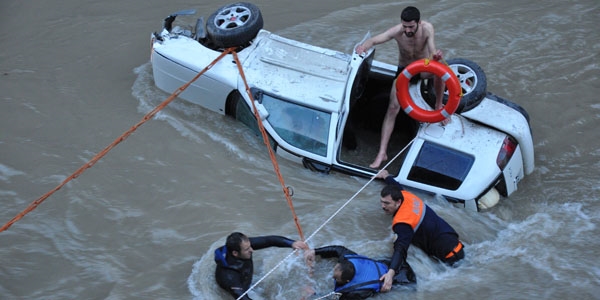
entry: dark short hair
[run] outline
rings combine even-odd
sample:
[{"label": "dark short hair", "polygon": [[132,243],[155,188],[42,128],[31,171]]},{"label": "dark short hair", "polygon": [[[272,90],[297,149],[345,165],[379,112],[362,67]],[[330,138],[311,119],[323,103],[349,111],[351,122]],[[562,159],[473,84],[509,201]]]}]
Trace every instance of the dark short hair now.
[{"label": "dark short hair", "polygon": [[348,260],[344,259],[340,261],[339,261],[341,272],[341,280],[345,282],[347,282],[351,281],[354,276],[356,271],[355,270],[354,264]]},{"label": "dark short hair", "polygon": [[402,188],[396,185],[390,184],[391,185],[387,185],[382,189],[381,193],[381,197],[383,198],[389,196],[391,196],[392,200],[396,201],[403,201],[404,199],[402,193]]},{"label": "dark short hair", "polygon": [[401,14],[401,20],[408,22],[414,21],[418,23],[420,20],[420,12],[416,7],[412,6],[407,6],[409,7],[404,8]]},{"label": "dark short hair", "polygon": [[227,237],[226,242],[226,246],[228,254],[232,254],[232,251],[235,251],[240,252],[241,248],[241,244],[243,240],[244,241],[249,240],[247,236],[242,233],[238,232],[233,232]]}]

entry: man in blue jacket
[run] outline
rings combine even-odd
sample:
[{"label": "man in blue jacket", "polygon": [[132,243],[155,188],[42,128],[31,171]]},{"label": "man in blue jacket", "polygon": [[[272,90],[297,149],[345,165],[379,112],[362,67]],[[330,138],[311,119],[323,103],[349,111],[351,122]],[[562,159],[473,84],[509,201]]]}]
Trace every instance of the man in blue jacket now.
[{"label": "man in blue jacket", "polygon": [[[323,258],[337,258],[338,262],[335,266],[333,271],[334,287],[334,292],[341,295],[340,299],[348,300],[351,299],[364,299],[381,292],[381,287],[383,283],[381,279],[389,270],[387,262],[372,259],[365,256],[359,255],[343,246],[336,245],[332,245],[305,251],[305,257],[308,263],[311,265],[317,255]],[[394,283],[405,284],[416,283],[416,279],[413,271],[409,265],[405,264],[401,269],[402,271],[394,277]]]},{"label": "man in blue jacket", "polygon": [[[253,267],[252,254],[254,250],[258,250],[269,247],[284,247],[307,250],[308,246],[302,241],[295,241],[286,237],[270,235],[272,236],[249,237],[239,232],[234,232],[227,237],[226,244],[215,250],[215,258],[216,265],[215,278],[220,287],[224,289],[228,292],[236,299],[245,293],[251,286],[253,274]],[[246,293],[242,299],[247,300],[252,300]]]}]

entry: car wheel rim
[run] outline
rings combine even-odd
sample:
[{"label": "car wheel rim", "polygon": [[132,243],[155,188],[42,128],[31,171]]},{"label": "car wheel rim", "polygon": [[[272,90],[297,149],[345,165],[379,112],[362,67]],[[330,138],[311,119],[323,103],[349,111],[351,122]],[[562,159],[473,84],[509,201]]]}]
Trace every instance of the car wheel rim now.
[{"label": "car wheel rim", "polygon": [[462,90],[464,96],[474,90],[477,85],[477,78],[476,73],[472,69],[467,66],[463,65],[450,65],[450,67],[456,75],[459,80]]},{"label": "car wheel rim", "polygon": [[250,10],[245,7],[241,6],[234,6],[224,10],[218,14],[215,18],[215,24],[218,28],[228,30],[234,29],[243,26],[250,19],[251,15]]}]

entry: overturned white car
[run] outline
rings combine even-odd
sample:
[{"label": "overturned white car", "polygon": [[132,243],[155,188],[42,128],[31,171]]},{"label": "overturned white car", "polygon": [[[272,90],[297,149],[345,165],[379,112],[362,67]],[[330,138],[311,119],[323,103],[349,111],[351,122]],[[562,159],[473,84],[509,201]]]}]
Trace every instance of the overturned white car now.
[{"label": "overturned white car", "polygon": [[[310,45],[279,36],[262,29],[263,22],[260,10],[251,3],[237,3],[221,7],[206,19],[201,16],[193,26],[174,22],[177,16],[194,14],[194,10],[185,10],[167,16],[162,31],[153,33],[151,60],[155,85],[170,94],[189,81],[214,60],[227,48],[235,47],[262,122],[277,153],[300,162],[306,167],[323,172],[336,171],[368,177],[378,172],[367,165],[376,156],[380,130],[397,66],[375,61],[373,50],[364,55],[349,54]],[[493,206],[501,196],[508,197],[516,190],[520,180],[534,170],[534,150],[527,112],[516,104],[486,91],[486,76],[478,65],[466,59],[451,59],[446,62],[457,76],[463,96],[448,125],[418,121],[403,113],[399,114],[387,153],[394,154],[407,147],[387,168],[403,186],[445,196],[448,200],[476,210]],[[252,103],[232,54],[228,54],[180,94],[181,98],[221,114],[226,114],[256,129],[257,122],[252,111]],[[414,77],[407,86],[412,103],[425,110],[434,101],[431,83]]]}]

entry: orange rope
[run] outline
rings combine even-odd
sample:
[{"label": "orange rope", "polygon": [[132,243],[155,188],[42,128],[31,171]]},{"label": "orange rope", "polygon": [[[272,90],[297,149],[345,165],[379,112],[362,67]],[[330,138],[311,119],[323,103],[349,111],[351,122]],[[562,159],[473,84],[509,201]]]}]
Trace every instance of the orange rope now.
[{"label": "orange rope", "polygon": [[15,217],[0,228],[0,232],[4,231],[28,213],[33,210],[46,199],[61,188],[67,183],[81,174],[87,169],[91,167],[117,145],[128,137],[139,127],[154,116],[176,98],[181,93],[203,74],[213,66],[228,53],[233,52],[234,48],[227,49],[211,63],[195,76],[195,77],[172,93],[168,98],[143,117],[141,121],[136,124],[116,139],[108,146],[96,155],[89,161],[77,170],[56,187],[31,203],[27,208],[15,216]]},{"label": "orange rope", "polygon": [[246,91],[252,103],[253,111],[263,138],[263,140],[267,147],[273,166],[283,190],[285,196],[289,207],[290,207],[294,220],[300,236],[300,240],[304,241],[304,236],[296,214],[294,208],[290,194],[288,189],[285,185],[284,180],[282,176],[274,153],[272,148],[271,148],[267,133],[266,132],[262,123],[260,116],[256,107],[255,102],[247,82],[240,62],[236,52],[234,50],[232,53],[245,86]]}]

